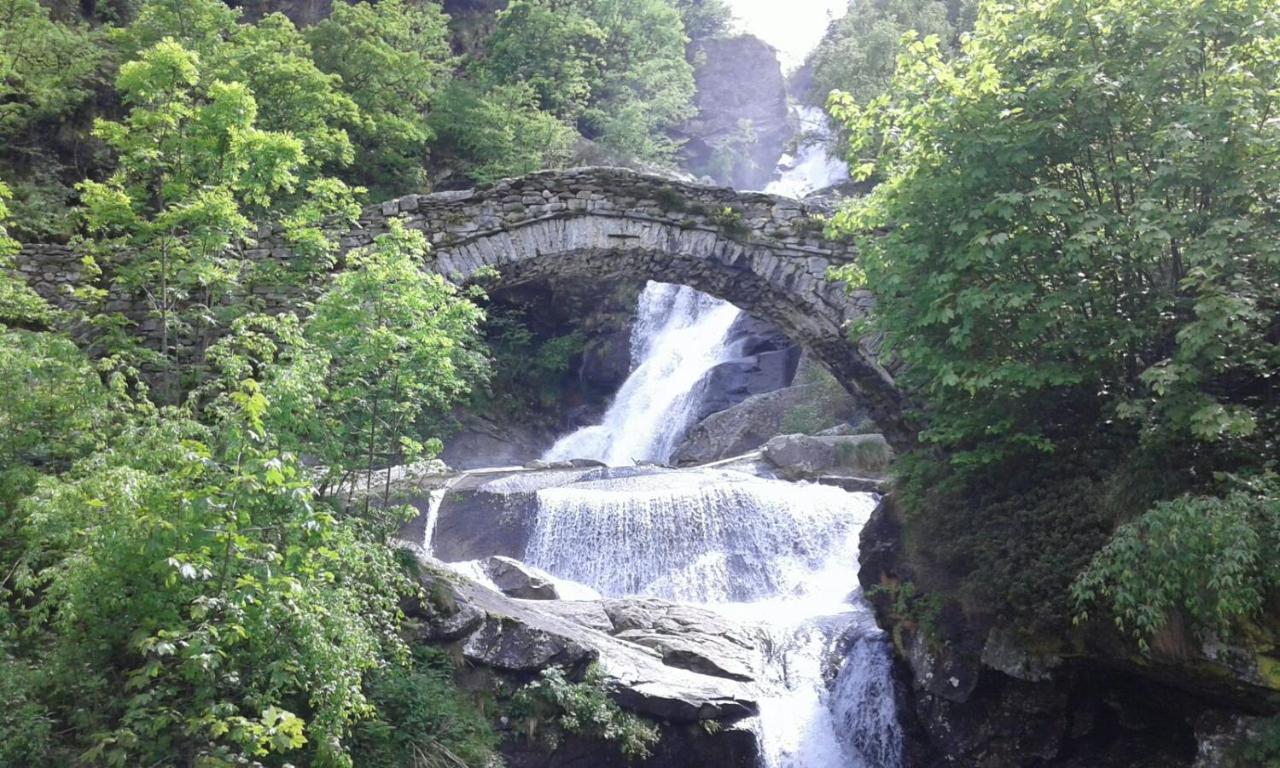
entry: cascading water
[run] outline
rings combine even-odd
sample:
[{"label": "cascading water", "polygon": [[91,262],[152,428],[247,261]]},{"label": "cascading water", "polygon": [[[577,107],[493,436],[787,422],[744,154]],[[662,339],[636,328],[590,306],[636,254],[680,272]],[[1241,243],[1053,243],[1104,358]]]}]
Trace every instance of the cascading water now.
[{"label": "cascading water", "polygon": [[[767,636],[769,655],[759,697],[760,713],[756,724],[766,768],[896,768],[901,747],[883,645],[865,602],[848,594],[857,581],[857,535],[874,505],[874,497],[823,486],[764,479],[732,470],[702,468],[687,470],[615,470],[604,477],[538,491],[538,516],[524,559],[561,578],[585,584],[610,597],[641,595],[702,603]],[[836,674],[830,662],[849,641],[853,647]]]},{"label": "cascading water", "polygon": [[782,169],[780,176],[766,187],[765,192],[799,198],[849,179],[849,169],[847,163],[828,154],[832,139],[830,125],[823,111],[813,107],[793,105],[791,109],[792,116],[800,128],[801,138],[794,157],[785,156],[779,164]]},{"label": "cascading water", "polygon": [[[665,462],[698,415],[708,371],[735,356],[727,337],[739,313],[736,308],[683,286],[649,282],[640,298],[631,344],[632,371],[599,423],[563,437],[543,457],[552,460],[592,458],[620,468],[596,471],[591,478],[536,490],[537,512],[524,559],[558,578],[582,584],[608,597],[647,596],[700,603],[760,632],[767,652],[757,694],[759,714],[752,725],[759,739],[764,768],[898,768],[904,741],[894,708],[888,644],[856,587],[858,534],[874,505],[874,497],[823,486],[770,480],[728,469],[627,469],[638,461]],[[788,69],[797,66],[847,0],[819,0],[784,9],[772,0],[729,0],[746,27],[777,47]],[[794,158],[783,159],[781,176],[765,191],[798,197],[847,179],[847,165],[827,155],[829,127],[820,110],[798,106],[791,108],[803,135]],[[804,24],[778,23],[803,14]]]},{"label": "cascading water", "polygon": [[725,338],[741,312],[734,306],[684,286],[649,281],[640,296],[631,341],[632,372],[615,397],[600,424],[584,427],[560,439],[545,453],[543,459],[558,460],[582,458],[599,460],[614,466],[643,461],[665,462],[698,414],[704,377],[715,365],[733,357]]}]

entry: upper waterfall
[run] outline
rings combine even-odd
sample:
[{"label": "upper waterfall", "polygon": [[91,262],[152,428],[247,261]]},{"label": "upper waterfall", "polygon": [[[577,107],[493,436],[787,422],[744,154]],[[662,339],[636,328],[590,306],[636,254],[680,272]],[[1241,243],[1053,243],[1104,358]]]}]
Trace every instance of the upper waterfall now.
[{"label": "upper waterfall", "polygon": [[600,424],[585,427],[561,438],[543,456],[549,460],[584,458],[599,460],[611,465],[627,465],[641,461],[666,462],[677,444],[698,415],[704,377],[714,366],[734,356],[732,346],[726,343],[730,329],[741,314],[738,308],[684,286],[649,281],[641,295],[631,339],[632,371],[608,408]]}]

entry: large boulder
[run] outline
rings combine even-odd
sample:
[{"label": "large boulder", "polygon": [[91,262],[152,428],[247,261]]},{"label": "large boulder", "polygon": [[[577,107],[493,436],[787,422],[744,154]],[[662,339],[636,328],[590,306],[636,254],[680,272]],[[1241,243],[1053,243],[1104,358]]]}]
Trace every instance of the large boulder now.
[{"label": "large boulder", "polygon": [[892,450],[882,436],[877,434],[816,436],[800,435],[782,435],[768,441],[762,451],[764,459],[776,468],[781,475],[792,480],[807,479],[814,480],[826,477],[878,478],[885,474],[893,457]]},{"label": "large boulder", "polygon": [[752,396],[731,407],[708,416],[692,428],[673,454],[673,463],[680,465],[701,464],[741,455],[758,448],[772,438],[796,427],[813,427],[824,429],[858,419],[863,414],[855,399],[841,389],[837,394],[819,383],[795,385],[771,392]]},{"label": "large boulder", "polygon": [[743,681],[756,680],[762,644],[760,638],[711,611],[694,606],[650,598],[630,598],[605,601],[603,608],[613,623],[614,636],[659,651],[665,664],[705,674]]},{"label": "large boulder", "polygon": [[[447,570],[439,561],[427,561],[424,579],[427,594],[435,596],[431,604],[411,606],[406,614],[420,622],[419,637],[427,641],[450,638],[468,661],[505,673],[534,673],[553,665],[580,672],[589,663],[598,663],[612,697],[624,708],[645,716],[674,723],[693,723],[710,720],[732,722],[756,713],[759,709],[749,689],[739,681],[667,664],[662,652],[588,626],[555,610],[543,610],[556,601],[516,600]],[[467,612],[470,632],[460,637],[450,617]],[[447,635],[432,631],[432,627],[452,627]],[[700,655],[714,659],[718,654],[708,650]]]},{"label": "large boulder", "polygon": [[678,137],[686,140],[681,150],[683,165],[693,173],[708,176],[718,183],[741,189],[763,189],[771,179],[778,159],[793,131],[789,121],[786,85],[776,53],[764,40],[747,35],[701,41],[697,53],[702,62],[695,73],[698,115],[677,131]]},{"label": "large boulder", "polygon": [[481,566],[482,570],[502,593],[510,597],[539,600],[554,600],[559,598],[553,577],[541,570],[509,557],[501,556],[492,556],[482,561]]}]

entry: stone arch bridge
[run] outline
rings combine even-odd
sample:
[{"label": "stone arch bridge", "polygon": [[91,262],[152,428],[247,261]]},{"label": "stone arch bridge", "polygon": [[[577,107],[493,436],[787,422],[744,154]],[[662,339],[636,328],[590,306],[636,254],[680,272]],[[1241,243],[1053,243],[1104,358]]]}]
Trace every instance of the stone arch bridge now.
[{"label": "stone arch bridge", "polygon": [[[854,394],[861,396],[891,443],[904,448],[914,439],[901,418],[901,396],[889,371],[878,362],[874,342],[851,343],[847,338],[847,324],[865,315],[872,302],[871,296],[825,280],[827,269],[852,259],[851,246],[823,239],[820,212],[792,199],[692,184],[613,167],[541,172],[466,191],[411,195],[366,208],[355,228],[340,237],[343,250],[369,245],[395,218],[429,236],[433,269],[459,282],[489,267],[498,271],[502,284],[548,279],[628,275],[687,285],[735,304],[751,314],[770,321],[812,353]],[[271,229],[263,230],[250,258],[289,259],[288,249]],[[27,269],[29,279],[42,280],[41,270]]]}]

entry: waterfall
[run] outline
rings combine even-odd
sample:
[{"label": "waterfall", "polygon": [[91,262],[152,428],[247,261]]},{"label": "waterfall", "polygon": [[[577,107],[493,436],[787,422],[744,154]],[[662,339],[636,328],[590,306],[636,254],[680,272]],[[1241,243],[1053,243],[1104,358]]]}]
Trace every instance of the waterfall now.
[{"label": "waterfall", "polygon": [[687,287],[649,281],[640,296],[631,341],[632,371],[612,402],[599,425],[587,426],[559,439],[542,457],[549,460],[584,458],[599,460],[611,465],[627,465],[641,461],[666,462],[677,444],[697,417],[706,374],[718,364],[733,357],[733,350],[725,343],[728,332],[741,313],[737,308]]},{"label": "waterfall", "polygon": [[835,681],[832,699],[833,715],[840,732],[846,734],[846,743],[861,766],[868,768],[896,768],[900,763],[903,747],[903,734],[897,719],[890,674],[891,654],[889,643],[880,630],[876,630],[858,639],[844,661]]},{"label": "waterfall", "polygon": [[813,107],[794,105],[789,109],[801,130],[801,140],[794,157],[785,156],[779,164],[782,169],[780,176],[765,188],[765,192],[799,198],[849,179],[848,165],[841,159],[832,157],[827,153],[832,137],[830,125],[823,111]]},{"label": "waterfall", "polygon": [[[765,667],[755,685],[760,714],[749,724],[758,737],[764,768],[899,768],[904,739],[896,717],[888,645],[857,585],[858,534],[875,504],[875,497],[817,485],[788,483],[721,468],[694,469],[610,469],[536,491],[536,515],[524,559],[556,577],[585,585],[608,597],[639,595],[700,603],[761,633]],[[650,282],[640,296],[631,343],[631,372],[599,423],[562,437],[543,457],[552,460],[593,458],[617,468],[640,461],[665,462],[700,413],[708,372],[735,355],[727,336],[739,313],[736,308],[686,287]],[[792,70],[818,41],[827,23],[846,9],[847,0],[819,0],[794,6],[767,0],[729,0],[745,26],[777,47],[785,66]],[[767,191],[799,198],[847,179],[847,165],[827,154],[831,129],[821,110],[795,105],[791,114],[804,132],[794,157],[783,158],[780,176]]]},{"label": "waterfall", "polygon": [[[582,583],[609,597],[641,595],[701,603],[745,625],[756,627],[768,640],[767,679],[761,681],[760,714],[753,726],[760,740],[765,768],[898,768],[902,739],[895,716],[887,653],[879,636],[866,601],[849,593],[857,583],[857,535],[875,505],[875,497],[831,487],[764,479],[732,470],[701,468],[681,470],[656,469],[629,475],[613,469],[601,477],[537,491],[538,513],[525,554],[526,561],[560,578]],[[857,638],[830,686],[827,673],[849,635]]]},{"label": "waterfall", "polygon": [[852,498],[840,489],[821,486],[799,486],[721,470],[671,471],[628,478],[598,480],[538,491],[538,517],[525,556],[527,561],[558,576],[586,584],[609,596],[643,595],[710,603],[755,600],[781,595],[805,595],[815,574],[823,573],[828,564],[856,550],[858,529],[872,508],[865,497]]}]

